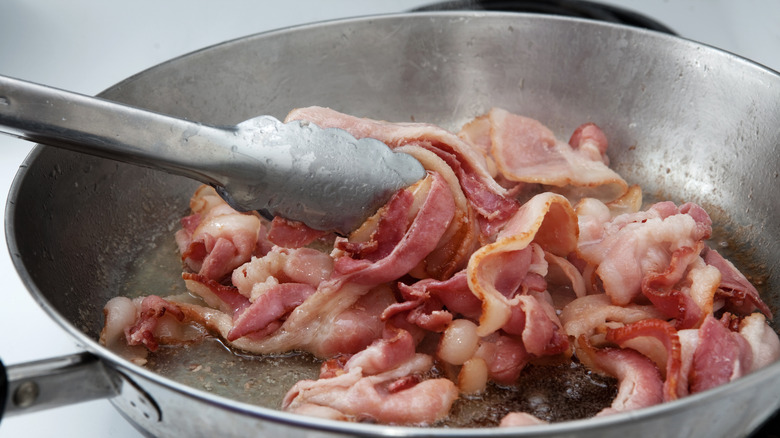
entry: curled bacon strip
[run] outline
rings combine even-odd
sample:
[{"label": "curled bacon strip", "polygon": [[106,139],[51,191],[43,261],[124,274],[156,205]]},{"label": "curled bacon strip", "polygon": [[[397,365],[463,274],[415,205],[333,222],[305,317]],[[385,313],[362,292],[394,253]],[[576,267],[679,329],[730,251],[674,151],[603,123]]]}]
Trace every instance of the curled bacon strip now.
[{"label": "curled bacon strip", "polygon": [[[622,347],[628,345],[631,340],[642,337],[651,337],[660,341],[666,349],[666,376],[664,384],[664,401],[670,401],[678,398],[678,384],[680,380],[681,366],[681,345],[676,331],[670,324],[665,321],[654,319],[647,319],[615,329],[607,329],[606,340],[617,344]],[[642,351],[642,345],[632,344],[634,349]]]},{"label": "curled bacon strip", "polygon": [[768,306],[764,303],[756,289],[732,263],[722,257],[717,251],[707,248],[704,253],[704,259],[707,264],[715,267],[721,272],[722,278],[719,288],[719,293],[729,299],[734,307],[742,314],[746,314],[757,308],[762,313],[771,319],[772,313]]},{"label": "curled bacon strip", "polygon": [[494,108],[488,113],[491,123],[492,155],[502,175],[511,180],[532,183],[538,183],[560,187],[569,185],[590,188],[598,188],[590,194],[608,201],[621,197],[629,189],[626,181],[606,165],[606,138],[595,124],[582,125],[572,136],[571,145],[556,139],[555,135],[546,127],[536,120],[513,114],[499,108]]},{"label": "curled bacon strip", "polygon": [[563,196],[550,193],[543,193],[532,198],[514,215],[498,236],[495,242],[484,246],[474,253],[467,267],[468,283],[474,295],[482,301],[482,314],[480,318],[478,332],[482,337],[499,329],[506,324],[511,314],[511,308],[516,301],[502,293],[499,289],[502,279],[502,274],[506,258],[516,256],[534,242],[546,251],[558,255],[564,256],[573,251],[576,246],[578,231],[576,217],[570,204]]},{"label": "curled bacon strip", "polygon": [[658,404],[664,400],[664,388],[660,374],[654,363],[650,359],[635,351],[630,349],[610,348],[594,348],[583,335],[578,341],[580,357],[589,367],[617,378],[618,382],[618,393],[610,407],[604,409],[596,415],[603,416],[625,411],[633,410]]},{"label": "curled bacon strip", "polygon": [[364,245],[354,248],[346,243],[340,247],[348,249],[347,254],[338,258],[335,265],[336,275],[347,277],[350,282],[365,284],[380,284],[400,278],[422,261],[435,248],[454,215],[455,208],[452,194],[442,177],[435,173],[430,173],[431,184],[426,198],[408,229],[399,227],[398,223],[405,224],[399,216],[405,216],[411,207],[414,196],[407,190],[399,191],[390,202],[386,214],[382,219],[370,245]]}]

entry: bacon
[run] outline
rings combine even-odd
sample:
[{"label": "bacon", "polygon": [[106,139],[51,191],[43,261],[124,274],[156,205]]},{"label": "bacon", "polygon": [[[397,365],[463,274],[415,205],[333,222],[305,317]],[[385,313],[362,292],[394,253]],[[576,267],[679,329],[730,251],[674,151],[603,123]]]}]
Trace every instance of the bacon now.
[{"label": "bacon", "polygon": [[583,339],[579,344],[583,346],[581,358],[589,367],[618,378],[618,393],[610,406],[599,412],[596,416],[604,416],[651,406],[664,402],[664,388],[660,373],[653,362],[641,354],[631,349],[605,348],[594,348],[588,344],[587,340]]},{"label": "bacon", "polygon": [[[216,309],[192,303],[185,297],[176,296],[163,298],[155,296],[148,296],[138,300],[138,310],[142,300],[149,300],[147,307],[152,309],[147,316],[139,311],[127,318],[111,317],[123,320],[124,328],[129,334],[126,338],[129,345],[145,344],[150,350],[160,344],[181,344],[202,338],[204,329],[224,339],[227,344],[237,349],[256,354],[281,353],[293,350],[309,351],[319,357],[332,357],[336,355],[357,353],[382,336],[385,326],[378,316],[384,308],[394,301],[392,293],[386,288],[377,288],[367,292],[345,288],[342,293],[354,293],[358,295],[352,302],[348,299],[324,306],[321,313],[309,313],[292,318],[288,316],[284,322],[274,321],[265,328],[231,340],[229,335],[234,326],[233,316]],[[105,333],[104,337],[107,343],[117,329],[113,324]],[[298,327],[302,325],[306,326],[298,331],[283,330],[288,327]]]},{"label": "bacon", "polygon": [[189,203],[193,214],[182,221],[183,228],[176,233],[176,238],[183,260],[190,269],[210,279],[221,280],[242,264],[249,260],[258,248],[263,249],[261,234],[264,228],[259,216],[252,213],[238,213],[222,200],[213,188],[203,185],[195,193]]},{"label": "bacon", "polygon": [[440,240],[439,244],[426,258],[423,263],[425,275],[421,275],[415,272],[417,278],[431,277],[440,280],[445,280],[465,267],[469,257],[478,246],[479,230],[475,211],[469,202],[462,190],[457,176],[449,165],[435,154],[421,147],[412,145],[397,147],[395,151],[407,153],[420,161],[427,170],[439,174],[447,183],[453,196],[455,204],[455,212],[449,226]]},{"label": "bacon", "polygon": [[[180,324],[184,319],[185,315],[178,306],[157,296],[148,296],[141,299],[138,317],[133,326],[125,328],[125,335],[129,346],[144,344],[152,352],[156,351],[159,345],[157,340],[170,338],[180,342],[185,338],[183,332],[177,329],[184,327]],[[199,331],[196,336],[196,339],[200,337]],[[189,338],[185,340],[193,340]]]},{"label": "bacon", "polygon": [[672,252],[668,268],[665,272],[649,273],[643,278],[641,288],[644,295],[668,318],[673,318],[675,322],[674,326],[679,329],[693,328],[698,326],[704,317],[704,314],[692,297],[674,286],[683,279],[686,269],[698,258],[699,248],[683,247]]},{"label": "bacon", "polygon": [[579,128],[572,137],[575,147],[556,139],[553,132],[536,120],[513,114],[499,108],[494,108],[488,113],[491,123],[491,153],[501,174],[509,180],[531,183],[537,183],[559,187],[570,186],[598,189],[589,191],[589,195],[609,201],[621,196],[628,190],[628,184],[616,173],[606,166],[602,148],[606,151],[606,138],[598,127],[594,125]]},{"label": "bacon", "polygon": [[390,202],[388,208],[373,237],[376,246],[371,246],[361,251],[350,251],[336,259],[335,269],[337,276],[343,276],[351,282],[366,284],[380,284],[400,278],[417,265],[436,247],[454,214],[454,204],[452,195],[442,177],[432,172],[429,176],[431,180],[430,190],[408,229],[400,229],[398,225],[399,217],[408,214],[413,198],[408,190],[399,191]]},{"label": "bacon", "polygon": [[234,318],[234,324],[227,336],[227,341],[232,341],[249,334],[264,330],[272,323],[287,314],[301,304],[307,298],[315,293],[316,289],[310,285],[299,283],[283,283],[267,290],[259,296],[244,310]]},{"label": "bacon", "polygon": [[298,248],[303,247],[328,234],[326,231],[315,230],[298,221],[293,221],[277,216],[271,222],[270,228],[268,232],[267,239],[272,243],[279,246],[289,248]]},{"label": "bacon", "polygon": [[[592,122],[578,126],[566,144],[540,122],[496,108],[465,125],[457,135],[431,125],[362,119],[313,106],[291,112],[288,118],[346,129],[358,138],[373,137],[419,160],[428,173],[425,179],[397,192],[385,206],[346,237],[312,230],[300,223],[278,218],[268,223],[255,214],[237,213],[206,185],[198,189],[190,201],[191,214],[183,219],[175,238],[186,266],[182,278],[190,294],[113,299],[106,304],[101,343],[140,365],[158,346],[194,342],[211,333],[233,349],[261,355],[303,350],[323,359],[319,379],[302,381],[289,390],[282,407],[285,411],[344,421],[364,421],[403,425],[429,425],[446,417],[458,394],[480,394],[492,380],[498,386],[515,384],[528,363],[564,360],[574,354],[585,367],[618,378],[618,396],[598,416],[655,405],[728,382],[780,359],[780,338],[766,322],[771,313],[747,278],[705,243],[712,233],[711,217],[697,204],[657,203],[641,212],[642,192],[609,170],[607,135]],[[540,418],[515,411],[501,420],[501,426],[544,424]]]},{"label": "bacon", "polygon": [[429,331],[438,332],[443,332],[453,319],[453,315],[461,315],[474,320],[478,319],[481,311],[481,303],[472,293],[467,284],[466,271],[461,271],[445,281],[430,279],[421,280],[409,285],[402,283],[397,284],[403,300],[386,308],[382,315],[382,320],[387,320],[398,314],[405,313],[407,321]]},{"label": "bacon", "polygon": [[[599,241],[583,242],[578,246],[578,256],[591,265],[596,267],[594,273],[601,283],[604,291],[609,295],[615,304],[624,305],[629,303],[642,293],[642,280],[647,275],[668,271],[674,251],[684,247],[697,249],[711,233],[711,223],[708,216],[703,216],[700,210],[685,204],[678,209],[671,203],[659,203],[654,205],[648,211],[621,215],[604,224],[602,237]],[[684,272],[685,267],[675,267],[674,272]]]},{"label": "bacon", "polygon": [[503,417],[500,422],[499,427],[515,427],[548,424],[548,422],[540,419],[539,418],[528,413],[522,412],[511,412]]},{"label": "bacon", "polygon": [[751,347],[747,340],[738,333],[731,331],[711,315],[706,318],[699,331],[699,344],[694,353],[690,378],[690,392],[695,393],[707,390],[733,380],[746,374],[751,370],[753,355]]},{"label": "bacon", "polygon": [[725,259],[716,251],[708,247],[704,253],[704,259],[706,263],[718,269],[721,273],[722,278],[719,288],[719,294],[726,297],[730,301],[733,311],[737,312],[743,315],[748,314],[753,310],[757,309],[769,318],[772,319],[772,312],[760,297],[758,291],[732,263]]},{"label": "bacon", "polygon": [[606,153],[608,146],[608,139],[602,130],[594,123],[589,122],[581,125],[576,128],[569,140],[568,144],[573,148],[588,158],[593,161],[601,160],[605,165],[609,165],[609,159]]},{"label": "bacon", "polygon": [[239,293],[238,289],[234,286],[227,286],[219,283],[202,275],[185,272],[182,274],[187,290],[200,297],[210,306],[232,316],[239,314],[250,305],[249,299]]},{"label": "bacon", "polygon": [[663,389],[663,401],[677,400],[678,396],[681,368],[681,345],[676,331],[671,325],[664,321],[655,319],[647,319],[615,329],[608,329],[606,335],[607,342],[613,342],[623,347],[629,346],[635,350],[643,353],[652,359],[655,353],[653,344],[648,345],[642,338],[653,338],[661,342],[665,349],[666,356],[665,379]]},{"label": "bacon", "polygon": [[759,313],[754,313],[744,318],[743,318],[739,325],[739,333],[748,343],[751,349],[752,363],[749,371],[751,372],[764,367],[776,361],[780,358],[780,340],[777,333],[768,324],[764,315]]},{"label": "bacon", "polygon": [[263,257],[256,257],[234,270],[231,278],[233,284],[241,294],[253,301],[268,288],[273,287],[280,283],[299,283],[308,285],[315,288],[330,277],[333,271],[333,260],[329,255],[313,249],[305,248],[294,249],[275,247]]},{"label": "bacon", "polygon": [[391,369],[374,375],[359,366],[350,367],[345,373],[333,377],[316,380],[302,380],[295,384],[286,395],[281,408],[286,411],[314,413],[321,412],[311,406],[326,407],[328,416],[334,415],[331,410],[340,412],[344,419],[355,421],[372,421],[387,424],[412,425],[425,425],[430,424],[446,416],[457,396],[457,389],[451,381],[442,378],[419,381],[419,376],[429,370],[433,364],[431,357],[421,354],[414,354],[402,363]]},{"label": "bacon", "polygon": [[518,297],[518,304],[512,308],[512,316],[507,324],[503,327],[504,331],[510,334],[521,334],[523,345],[527,352],[538,357],[560,354],[565,352],[569,346],[568,338],[562,329],[562,325],[553,307],[546,301],[535,296],[524,295]]},{"label": "bacon", "polygon": [[[508,280],[504,274],[504,264],[508,259],[515,259],[522,256],[522,252],[533,242],[546,251],[559,255],[566,255],[576,248],[577,234],[576,218],[568,201],[562,196],[550,193],[543,193],[532,198],[517,212],[497,237],[495,242],[482,247],[472,255],[467,268],[468,284],[474,295],[482,301],[482,314],[480,318],[479,335],[485,336],[501,328],[509,319],[514,298],[508,297],[499,289]],[[524,271],[522,264],[514,274],[513,278],[524,278],[529,271]],[[545,265],[541,274],[546,274],[546,264],[543,251],[540,260]]]},{"label": "bacon", "polygon": [[526,350],[522,341],[514,337],[501,334],[498,332],[485,337],[480,340],[475,356],[484,360],[487,365],[489,377],[492,380],[500,384],[512,384],[516,382],[524,367],[528,364],[532,357]]},{"label": "bacon", "polygon": [[366,374],[377,374],[394,369],[413,356],[415,353],[416,342],[410,333],[405,330],[396,329],[385,334],[384,338],[375,341],[365,349],[354,355],[345,363],[344,370],[348,371],[358,367]]},{"label": "bacon", "polygon": [[143,365],[147,362],[147,358],[149,350],[142,345],[130,346],[127,344],[125,330],[129,327],[133,326],[140,315],[140,298],[134,300],[124,297],[114,297],[106,303],[103,310],[105,322],[100,334],[100,343],[119,355],[139,365]]},{"label": "bacon", "polygon": [[[490,120],[487,114],[475,118],[461,127],[461,129],[458,133],[458,137],[472,145],[484,155],[487,157],[490,152],[492,142],[490,134],[491,128]],[[491,171],[491,175],[495,176],[489,164],[488,162],[488,167]]]},{"label": "bacon", "polygon": [[617,325],[621,326],[634,323],[642,320],[661,317],[661,313],[652,306],[645,306],[633,304],[625,306],[618,306],[613,304],[609,297],[604,294],[598,295],[589,295],[576,299],[564,307],[560,316],[565,331],[571,338],[576,340],[584,336],[590,338],[604,327]]}]

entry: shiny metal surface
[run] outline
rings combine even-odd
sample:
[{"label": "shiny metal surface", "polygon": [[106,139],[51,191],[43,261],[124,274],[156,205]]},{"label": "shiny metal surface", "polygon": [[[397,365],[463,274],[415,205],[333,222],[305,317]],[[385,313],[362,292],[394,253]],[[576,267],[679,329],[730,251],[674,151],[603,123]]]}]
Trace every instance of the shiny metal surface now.
[{"label": "shiny metal surface", "polygon": [[[623,27],[574,20],[521,15],[450,13],[375,17],[320,24],[244,38],[183,57],[141,73],[102,93],[106,98],[212,124],[234,124],[262,111],[280,118],[295,106],[321,105],[357,115],[395,121],[418,120],[455,127],[495,105],[539,119],[562,137],[587,120],[601,125],[610,140],[610,157],[616,170],[653,197],[702,203],[724,230],[729,245],[742,244],[745,250],[737,264],[760,280],[764,298],[776,311],[780,298],[780,222],[776,218],[780,133],[780,78],[777,73],[723,52],[674,37]],[[97,345],[103,303],[116,294],[126,292],[128,282],[146,285],[147,292],[167,287],[178,272],[160,268],[147,278],[138,278],[138,258],[156,237],[171,234],[194,187],[186,179],[56,149],[38,148],[17,178],[9,198],[6,227],[12,256],[23,280],[44,309],[86,348],[129,377],[153,399],[162,413],[162,421],[150,424],[134,419],[136,426],[157,436],[246,435],[255,431],[270,436],[515,436],[606,437],[745,436],[779,406],[780,363],[724,386],[665,405],[603,418],[527,428],[493,429],[416,429],[333,422],[290,415],[237,402],[165,379],[123,360]]]},{"label": "shiny metal surface", "polygon": [[11,416],[78,402],[107,397],[114,394],[114,389],[103,369],[103,364],[90,354],[82,354],[11,366],[7,368],[8,380],[8,388],[5,415]]},{"label": "shiny metal surface", "polygon": [[216,127],[12,78],[0,76],[0,132],[16,136],[31,141],[161,170],[191,178],[218,188],[221,195],[236,208],[243,211],[259,210],[270,216],[279,216],[303,222],[315,229],[336,230],[345,234],[355,229],[387,202],[396,191],[417,181],[426,175],[423,167],[411,156],[393,152],[381,142],[370,139],[358,140],[345,131],[334,129],[321,129],[313,125],[296,122],[285,124],[270,116],[258,116],[230,127]]}]

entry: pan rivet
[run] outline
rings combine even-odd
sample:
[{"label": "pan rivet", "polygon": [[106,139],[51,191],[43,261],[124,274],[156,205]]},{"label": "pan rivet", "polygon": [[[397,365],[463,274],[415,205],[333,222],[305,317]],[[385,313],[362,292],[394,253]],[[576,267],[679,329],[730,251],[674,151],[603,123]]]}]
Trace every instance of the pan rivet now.
[{"label": "pan rivet", "polygon": [[13,401],[15,405],[21,408],[26,408],[34,404],[39,394],[39,387],[34,381],[26,381],[19,385],[15,391],[13,397]]}]

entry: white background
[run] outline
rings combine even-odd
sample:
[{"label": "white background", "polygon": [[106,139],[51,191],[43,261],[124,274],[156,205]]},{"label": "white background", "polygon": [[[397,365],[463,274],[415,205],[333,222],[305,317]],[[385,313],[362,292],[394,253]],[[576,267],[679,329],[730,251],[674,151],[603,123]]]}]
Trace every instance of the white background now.
[{"label": "white background", "polygon": [[[0,74],[94,95],[127,77],[173,57],[231,39],[267,30],[327,19],[402,11],[435,1],[404,0],[400,1],[344,0],[327,2],[318,0],[252,1],[134,0],[130,1],[46,0],[0,0]],[[780,70],[780,2],[773,0],[674,0],[604,1],[646,14],[667,25],[683,37],[710,44]],[[79,351],[78,346],[33,302],[18,278],[6,250],[0,249],[0,357],[7,365]],[[0,423],[0,438],[17,437],[79,436],[84,437],[139,437],[139,433],[124,421],[107,401],[96,401],[32,414],[7,418]],[[0,206],[4,206],[7,193],[18,167],[33,145],[0,134]],[[5,247],[4,235],[0,244]]]}]

